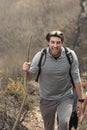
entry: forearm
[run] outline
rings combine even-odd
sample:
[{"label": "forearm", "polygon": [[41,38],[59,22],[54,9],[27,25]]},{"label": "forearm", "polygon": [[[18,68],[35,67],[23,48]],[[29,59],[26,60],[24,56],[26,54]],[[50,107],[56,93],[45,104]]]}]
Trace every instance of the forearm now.
[{"label": "forearm", "polygon": [[83,98],[82,85],[81,83],[75,83],[75,86],[78,97],[78,99],[82,99]]}]

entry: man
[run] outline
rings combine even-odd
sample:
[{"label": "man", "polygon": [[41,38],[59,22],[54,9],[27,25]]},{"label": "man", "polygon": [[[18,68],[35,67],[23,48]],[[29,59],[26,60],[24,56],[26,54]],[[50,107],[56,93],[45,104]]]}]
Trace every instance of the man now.
[{"label": "man", "polygon": [[[46,59],[44,56],[43,61],[41,68],[41,73],[40,73],[38,81],[40,86],[40,91],[39,89],[40,95],[40,108],[42,116],[44,123],[44,129],[47,130],[54,130],[55,117],[55,113],[57,112],[59,125],[58,126],[58,130],[69,130],[69,122],[72,110],[73,98],[73,88],[71,83],[71,79],[69,73],[70,64],[68,63],[64,47],[63,48],[64,42],[64,36],[62,32],[58,31],[53,31],[49,33],[48,33],[46,37],[47,43],[48,41],[48,47],[45,49],[47,50],[46,55]],[[68,50],[72,53],[73,57],[73,61],[71,69],[71,72],[74,82],[78,97],[78,100],[77,105],[79,109],[79,114],[80,118],[83,114],[82,109],[82,103],[83,99],[82,94],[82,87],[81,82],[78,65],[78,60],[76,55],[74,51],[68,48]],[[30,80],[34,78],[38,72],[39,69],[38,64],[41,54],[42,51],[39,51],[34,57],[31,64],[26,62],[24,62],[23,66],[23,70],[27,72],[28,77]],[[44,61],[45,58],[45,63]]]}]

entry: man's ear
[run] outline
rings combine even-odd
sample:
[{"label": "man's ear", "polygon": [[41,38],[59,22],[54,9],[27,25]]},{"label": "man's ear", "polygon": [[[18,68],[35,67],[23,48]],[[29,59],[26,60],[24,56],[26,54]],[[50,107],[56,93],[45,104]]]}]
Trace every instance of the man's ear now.
[{"label": "man's ear", "polygon": [[47,43],[47,46],[49,46],[49,40]]},{"label": "man's ear", "polygon": [[64,41],[61,42],[63,47],[64,44]]}]

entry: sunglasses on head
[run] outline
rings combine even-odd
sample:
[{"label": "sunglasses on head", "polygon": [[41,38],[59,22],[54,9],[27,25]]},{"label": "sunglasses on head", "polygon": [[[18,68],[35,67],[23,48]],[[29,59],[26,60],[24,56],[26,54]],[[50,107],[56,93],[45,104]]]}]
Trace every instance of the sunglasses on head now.
[{"label": "sunglasses on head", "polygon": [[46,35],[46,40],[49,42],[51,36],[56,36],[61,38],[61,41],[64,41],[64,35],[61,31],[57,30],[56,31],[52,31]]},{"label": "sunglasses on head", "polygon": [[56,35],[59,36],[64,34],[60,31],[53,31],[48,34],[52,35]]}]

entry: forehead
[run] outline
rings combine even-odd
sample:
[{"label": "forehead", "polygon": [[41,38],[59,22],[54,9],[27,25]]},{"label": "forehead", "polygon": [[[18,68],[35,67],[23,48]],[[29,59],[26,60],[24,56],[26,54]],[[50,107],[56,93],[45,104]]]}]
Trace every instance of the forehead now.
[{"label": "forehead", "polygon": [[51,38],[50,36],[50,41],[53,41],[51,40],[56,41],[61,41],[61,38],[56,36],[52,36]]}]

